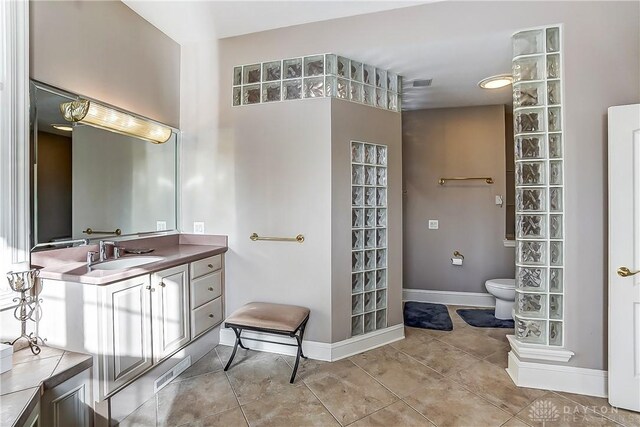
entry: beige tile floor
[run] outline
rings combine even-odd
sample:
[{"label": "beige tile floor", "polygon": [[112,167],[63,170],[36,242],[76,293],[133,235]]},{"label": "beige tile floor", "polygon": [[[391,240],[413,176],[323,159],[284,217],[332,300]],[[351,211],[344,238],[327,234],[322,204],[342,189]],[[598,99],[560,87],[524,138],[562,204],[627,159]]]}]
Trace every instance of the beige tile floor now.
[{"label": "beige tile floor", "polygon": [[615,425],[640,426],[640,414],[611,408],[605,399],[515,387],[505,371],[509,346],[505,337],[514,330],[475,328],[467,325],[455,312],[454,306],[449,308],[455,330],[448,332],[406,328],[404,340],[332,363],[309,360],[302,361],[295,384],[288,383],[294,357],[240,350],[231,369],[226,373],[222,369],[231,352],[231,347],[218,346],[124,420],[120,426],[278,426],[475,426],[611,426]]}]

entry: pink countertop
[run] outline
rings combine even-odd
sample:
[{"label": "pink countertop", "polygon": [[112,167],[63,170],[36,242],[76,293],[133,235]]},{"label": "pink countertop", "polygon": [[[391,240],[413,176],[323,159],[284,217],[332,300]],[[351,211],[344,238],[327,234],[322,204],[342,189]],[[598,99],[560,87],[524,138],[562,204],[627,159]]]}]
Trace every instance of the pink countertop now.
[{"label": "pink countertop", "polygon": [[[217,240],[201,242],[197,239],[181,238],[173,242],[148,240],[137,242],[123,242],[126,247],[155,247],[154,251],[146,255],[162,257],[163,260],[131,268],[116,270],[97,270],[86,266],[86,251],[96,249],[95,245],[84,247],[84,256],[78,256],[79,248],[73,248],[67,251],[74,251],[71,259],[60,260],[60,255],[56,256],[56,262],[40,263],[43,267],[40,272],[40,277],[44,279],[76,282],[91,285],[106,285],[119,281],[155,272],[208,257],[224,253],[228,250],[225,239],[221,241]],[[126,255],[121,258],[136,257],[139,255]],[[64,249],[55,252],[61,253]]]}]

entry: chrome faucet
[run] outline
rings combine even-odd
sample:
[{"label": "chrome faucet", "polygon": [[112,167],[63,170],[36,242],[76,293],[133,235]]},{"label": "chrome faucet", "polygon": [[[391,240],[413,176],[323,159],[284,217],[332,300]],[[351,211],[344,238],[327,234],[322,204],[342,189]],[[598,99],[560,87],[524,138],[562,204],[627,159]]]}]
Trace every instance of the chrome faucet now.
[{"label": "chrome faucet", "polygon": [[91,267],[96,261],[96,255],[98,255],[98,252],[94,251],[88,251],[87,254],[86,263],[87,261],[87,267]]},{"label": "chrome faucet", "polygon": [[99,243],[99,258],[100,262],[102,262],[108,259],[107,251],[107,247],[111,246],[112,248],[113,246],[114,257],[115,259],[119,258],[120,254],[120,252],[119,248],[116,243],[117,242],[111,241],[107,241],[101,240]]}]

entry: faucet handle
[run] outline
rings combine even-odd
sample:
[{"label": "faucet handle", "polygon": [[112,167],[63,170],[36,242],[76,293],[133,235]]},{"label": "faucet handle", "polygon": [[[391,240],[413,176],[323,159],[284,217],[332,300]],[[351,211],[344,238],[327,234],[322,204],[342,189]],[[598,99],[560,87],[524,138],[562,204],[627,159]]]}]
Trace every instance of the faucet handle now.
[{"label": "faucet handle", "polygon": [[115,245],[113,247],[113,251],[114,259],[117,259],[121,257],[122,255],[123,248],[119,246]]},{"label": "faucet handle", "polygon": [[95,261],[96,263],[96,258],[95,258],[99,253],[96,251],[89,251],[87,252],[86,261],[88,266],[91,266]]}]

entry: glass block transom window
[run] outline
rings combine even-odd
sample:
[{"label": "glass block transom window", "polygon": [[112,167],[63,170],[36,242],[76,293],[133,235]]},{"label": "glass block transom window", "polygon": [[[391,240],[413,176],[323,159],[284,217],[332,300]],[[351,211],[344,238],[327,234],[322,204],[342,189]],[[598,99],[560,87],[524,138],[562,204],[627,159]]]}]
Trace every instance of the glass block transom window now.
[{"label": "glass block transom window", "polygon": [[233,73],[232,104],[236,106],[323,97],[334,97],[383,109],[399,112],[401,108],[401,77],[393,72],[333,54],[321,54],[309,56],[271,61],[234,67]]},{"label": "glass block transom window", "polygon": [[387,265],[388,261],[387,244],[387,146],[353,141],[351,145],[352,207],[351,215],[352,231],[352,244],[351,263],[352,267],[351,284],[351,331],[352,337],[387,327]]},{"label": "glass block transom window", "polygon": [[547,27],[516,33],[513,37],[513,88],[514,110],[516,202],[516,238],[517,242],[516,267],[515,335],[518,340],[525,343],[555,346],[563,346],[564,268],[564,214],[563,207],[564,191],[563,162],[562,77],[561,27]]}]

